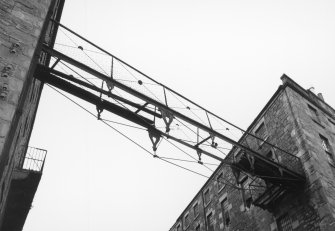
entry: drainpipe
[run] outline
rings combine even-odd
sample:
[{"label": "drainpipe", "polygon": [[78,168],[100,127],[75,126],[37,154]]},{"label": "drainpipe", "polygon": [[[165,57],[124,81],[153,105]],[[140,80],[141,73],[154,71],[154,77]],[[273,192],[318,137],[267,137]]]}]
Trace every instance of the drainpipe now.
[{"label": "drainpipe", "polygon": [[201,196],[203,208],[204,218],[205,223],[204,221],[205,225],[205,230],[208,230],[207,222],[207,218],[206,214],[205,207],[204,199],[203,192],[201,192]]}]

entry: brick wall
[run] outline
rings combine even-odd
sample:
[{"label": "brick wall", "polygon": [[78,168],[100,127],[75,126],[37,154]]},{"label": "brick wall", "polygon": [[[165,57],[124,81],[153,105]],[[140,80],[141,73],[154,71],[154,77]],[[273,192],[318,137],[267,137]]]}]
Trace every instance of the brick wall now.
[{"label": "brick wall", "polygon": [[[214,231],[225,230],[254,230],[268,230],[275,231],[286,225],[290,226],[293,230],[309,231],[316,230],[335,230],[334,223],[335,182],[334,177],[334,168],[329,161],[329,156],[322,147],[320,135],[328,139],[331,148],[330,152],[334,153],[335,141],[335,127],[333,123],[335,117],[334,110],[319,98],[311,92],[303,89],[287,76],[282,76],[283,84],[248,129],[252,133],[258,132],[261,124],[265,125],[267,135],[266,140],[271,143],[301,159],[301,168],[297,170],[306,176],[307,180],[305,187],[300,190],[287,193],[277,205],[267,211],[245,202],[251,195],[246,189],[242,197],[242,191],[227,184],[219,191],[217,178],[222,172],[225,180],[236,185],[236,181],[229,166],[220,165],[195,198],[180,216],[170,230],[175,231],[179,223],[183,225],[181,230],[196,230],[197,224],[201,224],[200,230],[209,230],[206,220],[208,214],[212,211]],[[263,155],[267,155],[271,149],[278,162],[290,168],[297,168],[294,162],[285,153],[271,147],[265,143],[260,144],[258,140],[250,136],[246,136],[240,140]],[[194,219],[192,207],[197,200],[200,204],[202,211],[198,217]],[[227,200],[229,221],[225,220],[227,216],[221,206],[222,200]],[[211,201],[206,205],[202,199],[209,188]],[[188,212],[191,224],[185,228],[185,216]],[[317,119],[310,111],[309,105],[314,107],[317,111]],[[227,160],[231,160],[238,150],[234,150],[228,155]],[[249,176],[244,184],[248,185],[251,181]]]},{"label": "brick wall", "polygon": [[25,155],[34,121],[42,88],[41,82],[33,78],[33,74],[36,63],[41,60],[40,53],[42,42],[50,40],[50,36],[45,36],[50,29],[50,22],[46,19],[56,16],[57,10],[51,11],[58,6],[60,1],[48,0],[0,0],[0,103],[0,195],[0,225],[1,225],[6,203],[7,194],[9,187],[13,170],[17,166],[20,161],[21,157]]}]

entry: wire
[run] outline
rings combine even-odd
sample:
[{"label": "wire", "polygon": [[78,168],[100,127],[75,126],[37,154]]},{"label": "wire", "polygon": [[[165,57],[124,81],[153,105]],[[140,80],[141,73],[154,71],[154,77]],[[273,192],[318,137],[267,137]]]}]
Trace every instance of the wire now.
[{"label": "wire", "polygon": [[112,123],[125,126],[128,127],[135,128],[140,130],[144,130],[147,131],[147,129],[139,127],[126,124],[114,121],[101,118],[101,120]]},{"label": "wire", "polygon": [[[164,157],[160,156],[160,158],[164,159],[173,160],[185,162],[196,163],[198,163],[198,161],[196,161],[181,159],[176,158]],[[219,166],[218,164],[208,163],[202,163],[205,164],[210,165]]]},{"label": "wire", "polygon": [[60,63],[72,71],[76,74],[78,75],[92,85],[96,87],[99,87],[95,85],[95,84],[88,80],[88,78],[86,78],[80,74],[76,71],[66,64],[64,62],[60,61]]},{"label": "wire", "polygon": [[[192,158],[193,160],[198,161],[198,160],[186,152],[176,145],[164,137],[163,137],[167,142],[168,140],[168,142],[179,150],[186,154],[188,156]],[[205,164],[204,167],[205,167],[209,170],[213,172],[214,171],[207,166]]]},{"label": "wire", "polygon": [[[222,181],[219,181],[211,178],[211,176],[207,176],[205,175],[190,169],[177,164],[170,161],[166,159],[162,158],[161,158],[148,150],[144,147],[132,139],[115,128],[106,122],[102,120],[99,120],[103,123],[128,140],[150,155],[165,162],[175,166],[177,167],[193,173],[195,174],[211,180],[212,181],[222,182],[222,183],[226,184],[226,185],[239,190],[240,188],[236,186],[229,182],[225,181],[222,178]],[[97,116],[81,105],[52,86],[48,84],[46,85],[49,87],[79,107],[83,110],[90,114],[92,116],[96,118],[97,118]]]},{"label": "wire", "polygon": [[[117,60],[122,67],[132,76],[137,80],[138,80],[140,79],[136,78],[136,76],[131,73],[128,69],[128,68],[125,67],[121,62]],[[150,93],[161,103],[163,103],[153,92],[144,85],[143,85],[146,90]]]},{"label": "wire", "polygon": [[[171,164],[188,171],[204,177],[207,178],[209,178],[210,177],[203,174],[197,172],[187,168],[174,163],[164,159],[159,158],[160,157],[154,154],[138,143],[121,132],[106,122],[102,120],[99,120],[102,122],[122,136],[133,143],[144,151],[152,156],[157,156],[158,158],[159,159],[166,162]],[[81,105],[73,100],[69,97],[64,94],[52,86],[48,84],[46,85],[50,87],[50,88],[54,90],[82,109],[94,117],[97,118],[97,116]]]},{"label": "wire", "polygon": [[[171,144],[177,148],[179,150],[196,161],[198,160],[196,159],[192,156],[170,141],[165,138],[164,139],[166,140]],[[93,86],[94,84],[92,83],[91,82],[69,67],[62,62],[60,62],[64,65],[86,80],[87,81],[91,83]],[[131,111],[130,109],[123,104],[117,100],[113,98],[113,100],[123,107],[129,111]],[[213,170],[204,164],[203,165],[204,167],[212,172],[215,171]],[[182,132],[187,136],[185,132],[183,130]],[[152,94],[158,99],[152,92],[150,93]],[[160,144],[162,140],[161,140],[158,145],[160,145]],[[85,52],[84,53],[90,58]],[[127,126],[129,125],[121,124]],[[128,70],[127,71],[131,74]],[[135,75],[134,78],[136,78]],[[137,128],[139,127],[134,127]]]},{"label": "wire", "polygon": [[[108,54],[101,52],[91,50],[84,48],[83,49],[89,52],[95,53],[107,56],[109,56]],[[71,48],[76,49],[78,49],[78,47],[64,44],[60,43],[55,43],[55,45],[57,45]]]}]

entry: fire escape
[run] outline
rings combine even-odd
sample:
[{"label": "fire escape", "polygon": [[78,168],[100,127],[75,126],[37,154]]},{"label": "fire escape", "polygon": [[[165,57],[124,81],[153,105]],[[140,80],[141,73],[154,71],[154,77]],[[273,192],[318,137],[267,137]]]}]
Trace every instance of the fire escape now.
[{"label": "fire escape", "polygon": [[28,147],[26,153],[24,153],[18,161],[15,166],[10,184],[4,217],[3,230],[22,230],[24,224],[28,213],[31,207],[33,199],[35,194],[42,175],[44,164],[45,158],[48,151],[41,149],[32,147]]},{"label": "fire escape", "polygon": [[[204,164],[201,159],[204,155],[215,159],[231,167],[236,177],[237,186],[241,184],[239,180],[241,174],[246,174],[254,180],[245,191],[252,196],[252,204],[268,210],[288,192],[296,190],[304,184],[305,178],[299,158],[254,135],[239,128],[155,80],[76,33],[58,22],[53,21],[55,27],[59,28],[58,39],[62,42],[56,43],[54,48],[44,43],[41,55],[50,57],[50,65],[46,66],[41,64],[37,66],[34,77],[43,82],[96,106],[98,120],[107,112],[121,117],[147,130],[155,154],[161,140],[166,139],[193,151],[198,159],[199,164]],[[232,129],[243,133],[242,138],[237,140],[228,134]],[[177,126],[188,132],[187,138],[172,128]],[[275,152],[280,161],[267,156],[270,150]],[[231,155],[223,155],[222,149],[231,149]],[[253,144],[262,142],[262,148],[257,147]]]}]

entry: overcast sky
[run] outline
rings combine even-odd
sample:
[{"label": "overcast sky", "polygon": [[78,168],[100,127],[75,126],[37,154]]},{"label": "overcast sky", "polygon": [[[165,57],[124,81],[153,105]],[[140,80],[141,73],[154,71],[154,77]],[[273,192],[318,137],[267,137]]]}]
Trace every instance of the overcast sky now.
[{"label": "overcast sky", "polygon": [[[242,128],[246,128],[260,111],[281,83],[280,78],[284,72],[304,88],[315,87],[316,93],[322,92],[326,101],[335,107],[334,79],[335,75],[335,2],[322,0],[258,1],[171,0],[167,1],[66,0],[61,22],[102,47],[154,78]],[[51,89],[46,86],[43,92],[30,145],[48,150],[44,173],[23,231],[72,231],[115,230],[122,231],[145,230],[149,231],[168,230],[207,179],[155,159]],[[173,150],[164,149],[166,157]],[[141,139],[150,140],[145,133]],[[128,130],[120,127],[121,130],[131,135]]]}]

